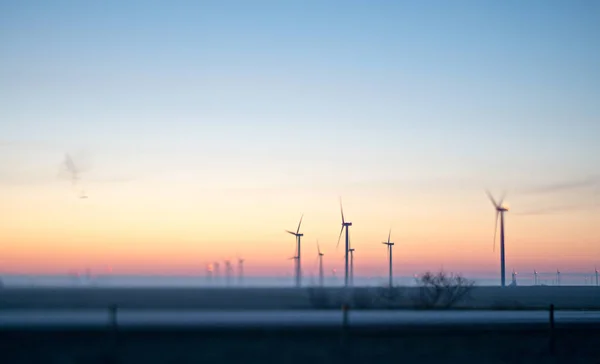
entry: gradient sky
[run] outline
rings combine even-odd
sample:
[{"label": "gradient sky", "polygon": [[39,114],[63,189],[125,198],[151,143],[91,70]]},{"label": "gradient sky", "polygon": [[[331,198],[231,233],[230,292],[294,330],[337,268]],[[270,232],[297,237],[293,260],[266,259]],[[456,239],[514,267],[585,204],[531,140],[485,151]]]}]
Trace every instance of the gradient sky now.
[{"label": "gradient sky", "polygon": [[[211,261],[244,256],[249,274],[289,274],[295,239],[283,230],[294,229],[304,212],[304,271],[315,271],[317,238],[322,243],[328,268],[342,269],[343,249],[335,250],[340,224],[338,198],[342,195],[356,253],[356,274],[384,275],[386,250],[381,243],[392,226],[396,272],[406,274],[437,268],[482,274],[499,272],[498,253],[492,250],[495,212],[484,192],[487,187],[497,195],[506,189],[511,211],[507,216],[507,269],[587,271],[600,264],[600,5],[597,1],[185,1],[0,1],[0,271],[7,272],[59,273],[89,267],[96,271],[159,273],[198,273]],[[90,199],[78,199],[68,179],[58,173],[66,151],[85,167],[81,181]]]}]

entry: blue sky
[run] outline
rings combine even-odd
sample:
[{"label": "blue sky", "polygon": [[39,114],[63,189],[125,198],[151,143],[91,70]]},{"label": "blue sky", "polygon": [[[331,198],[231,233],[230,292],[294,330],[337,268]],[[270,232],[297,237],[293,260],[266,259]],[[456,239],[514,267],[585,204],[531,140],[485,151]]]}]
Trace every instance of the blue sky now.
[{"label": "blue sky", "polygon": [[[552,179],[580,178],[598,172],[600,123],[600,42],[600,6],[592,1],[464,1],[460,2],[320,1],[203,1],[111,1],[88,3],[73,1],[1,2],[0,102],[4,141],[50,140],[68,148],[84,145],[94,149],[155,154],[163,166],[175,155],[183,167],[197,162],[195,154],[210,153],[233,163],[247,159],[263,169],[293,161],[305,166],[320,164],[319,174],[351,166],[362,175],[379,173],[386,178],[433,174],[438,167],[443,175],[477,177],[478,171],[517,183],[523,167]],[[389,165],[403,166],[390,171]]]},{"label": "blue sky", "polygon": [[[595,1],[32,1],[0,1],[0,187],[0,195],[16,209],[12,226],[28,226],[30,213],[54,231],[68,231],[78,220],[77,231],[95,241],[95,252],[79,252],[98,258],[103,246],[98,230],[120,243],[152,226],[166,238],[178,231],[186,250],[200,233],[224,241],[233,220],[266,250],[274,246],[267,239],[281,239],[281,229],[295,223],[302,211],[322,224],[314,228],[325,241],[337,239],[337,197],[342,194],[356,223],[356,244],[383,237],[394,220],[399,241],[437,243],[439,252],[435,258],[422,243],[418,258],[440,265],[452,252],[459,265],[463,250],[497,263],[491,251],[493,211],[482,189],[509,189],[516,212],[567,206],[570,211],[587,203],[583,213],[543,220],[515,220],[510,257],[529,266],[537,253],[553,268],[556,257],[570,254],[572,266],[591,259],[598,240],[597,220],[600,192],[600,4]],[[65,152],[83,150],[93,157],[83,178],[91,197],[88,210],[60,199],[68,183],[57,180],[57,169]],[[150,214],[157,206],[169,216],[159,217]],[[36,211],[41,203],[56,204],[46,211]],[[539,253],[549,240],[557,249]],[[11,234],[20,240],[24,232],[15,227]],[[247,250],[236,236],[236,251]],[[474,244],[450,248],[457,240]],[[273,254],[289,255],[288,245]],[[206,219],[200,231],[197,213]],[[62,249],[73,255],[73,247]]]}]

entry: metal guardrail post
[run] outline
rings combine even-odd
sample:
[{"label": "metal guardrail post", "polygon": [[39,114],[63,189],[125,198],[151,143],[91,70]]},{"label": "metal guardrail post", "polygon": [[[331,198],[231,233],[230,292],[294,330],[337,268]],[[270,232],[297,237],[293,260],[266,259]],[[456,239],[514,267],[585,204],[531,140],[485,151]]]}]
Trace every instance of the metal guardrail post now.
[{"label": "metal guardrail post", "polygon": [[549,349],[552,356],[555,352],[555,316],[554,318],[555,307],[552,303],[550,306],[549,313],[550,334],[549,345]]},{"label": "metal guardrail post", "polygon": [[117,312],[118,308],[117,305],[112,305],[109,307],[110,323],[110,327],[111,327],[113,331],[116,331],[118,329]]}]

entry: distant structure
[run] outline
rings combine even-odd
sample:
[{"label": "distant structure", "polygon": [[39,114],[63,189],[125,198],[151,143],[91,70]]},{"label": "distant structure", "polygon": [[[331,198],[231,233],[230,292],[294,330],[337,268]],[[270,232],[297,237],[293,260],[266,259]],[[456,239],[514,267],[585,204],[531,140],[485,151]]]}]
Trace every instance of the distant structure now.
[{"label": "distant structure", "polygon": [[213,268],[212,264],[207,264],[206,269],[206,274],[207,280],[208,282],[212,282],[213,274]]},{"label": "distant structure", "polygon": [[320,247],[318,241],[317,242],[318,253],[319,269],[319,286],[322,287],[324,286],[324,276],[323,263],[323,259],[324,253],[321,252]]},{"label": "distant structure", "polygon": [[338,240],[337,246],[339,246],[340,240],[345,227],[346,232],[345,235],[345,275],[344,286],[348,288],[349,280],[349,255],[350,251],[349,238],[349,227],[353,225],[351,222],[346,222],[344,218],[342,201],[340,197],[340,206],[342,222],[342,226]]},{"label": "distant structure", "polygon": [[355,249],[354,248],[350,248],[352,249],[349,249],[350,255],[350,285],[353,286],[354,286],[354,253]]},{"label": "distant structure", "polygon": [[493,197],[489,191],[487,191],[488,196],[494,206],[496,210],[496,224],[494,238],[494,251],[495,249],[496,236],[498,225],[498,218],[500,221],[500,245],[501,253],[500,251],[501,259],[501,286],[505,288],[505,242],[504,219],[504,213],[508,211],[508,208],[503,205],[504,196],[501,198],[499,203],[496,202]]},{"label": "distant structure", "polygon": [[391,229],[390,229],[387,242],[383,242],[384,245],[387,245],[387,253],[389,261],[389,287],[392,288],[393,284],[393,270],[392,272],[393,262],[392,252],[394,244],[394,243],[390,241],[391,237]]},{"label": "distant structure", "polygon": [[301,278],[302,274],[301,269],[301,237],[304,235],[299,232],[303,217],[303,215],[302,215],[296,232],[295,233],[291,231],[287,230],[285,231],[293,235],[296,237],[296,261],[295,259],[296,265],[296,270],[295,274],[296,282],[296,287],[300,287],[301,285]]},{"label": "distant structure", "polygon": [[556,275],[556,285],[561,285],[561,274],[559,270],[557,268]]},{"label": "distant structure", "polygon": [[231,278],[233,271],[231,264],[232,263],[228,260],[225,260],[225,267],[226,285],[229,287],[231,284]]},{"label": "distant structure", "polygon": [[220,266],[219,262],[215,262],[213,263],[214,271],[214,280],[216,284],[219,284],[220,274]]},{"label": "distant structure", "polygon": [[597,268],[595,268],[595,276],[596,286],[599,286],[599,272]]},{"label": "distant structure", "polygon": [[239,285],[243,285],[244,275],[244,262],[245,260],[241,258],[238,258],[238,283]]},{"label": "distant structure", "polygon": [[511,286],[516,287],[517,285],[517,274],[515,270],[513,268],[512,275],[512,279]]},{"label": "distant structure", "polygon": [[538,274],[537,270],[534,269],[534,285],[538,285]]}]

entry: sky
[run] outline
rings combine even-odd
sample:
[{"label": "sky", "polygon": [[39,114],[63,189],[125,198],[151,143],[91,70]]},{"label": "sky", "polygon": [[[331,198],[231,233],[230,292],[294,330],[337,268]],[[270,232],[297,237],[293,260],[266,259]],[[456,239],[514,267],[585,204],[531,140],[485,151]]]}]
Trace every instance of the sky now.
[{"label": "sky", "polygon": [[[506,191],[506,240],[507,270],[590,271],[600,264],[600,24],[600,4],[595,1],[260,1],[0,1],[0,272],[50,274],[90,268],[96,272],[202,274],[209,262],[245,257],[247,275],[290,275],[295,238],[283,231],[295,229],[303,213],[303,272],[316,272],[317,239],[325,252],[326,270],[343,270],[343,248],[336,248],[341,221],[338,201],[342,198],[355,252],[356,274],[367,276],[386,274],[386,248],[382,243],[392,228],[395,272],[404,274],[441,269],[473,275],[499,274],[499,252],[493,248],[495,212],[484,191],[489,188],[497,198]],[[76,187],[60,168],[67,152],[81,171]],[[79,199],[78,190],[83,188],[88,199]]]}]

